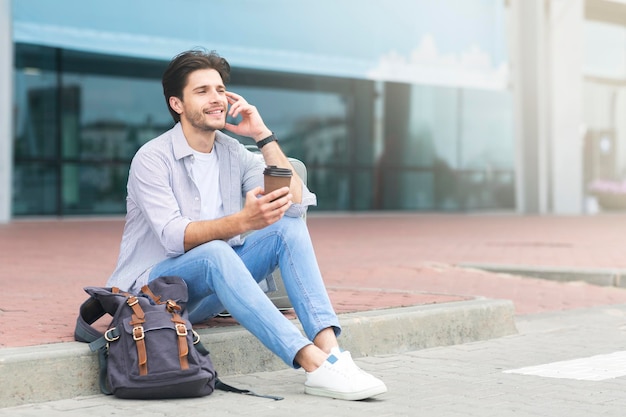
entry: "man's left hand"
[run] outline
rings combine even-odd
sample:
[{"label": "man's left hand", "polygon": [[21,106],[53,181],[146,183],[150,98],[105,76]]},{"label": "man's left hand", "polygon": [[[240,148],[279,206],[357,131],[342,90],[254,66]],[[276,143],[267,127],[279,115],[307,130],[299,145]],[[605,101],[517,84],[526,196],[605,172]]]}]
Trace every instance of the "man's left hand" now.
[{"label": "man's left hand", "polygon": [[234,118],[242,115],[242,121],[237,124],[226,123],[225,128],[235,134],[248,137],[258,141],[272,134],[272,133],[265,125],[256,107],[250,104],[241,96],[233,92],[227,91],[226,96],[230,105],[228,115]]}]

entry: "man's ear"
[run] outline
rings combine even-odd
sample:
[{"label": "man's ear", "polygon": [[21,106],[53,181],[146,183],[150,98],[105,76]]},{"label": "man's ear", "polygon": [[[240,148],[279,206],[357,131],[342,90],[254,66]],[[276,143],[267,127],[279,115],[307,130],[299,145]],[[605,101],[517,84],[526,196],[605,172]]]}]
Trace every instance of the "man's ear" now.
[{"label": "man's ear", "polygon": [[179,114],[181,114],[183,109],[182,102],[178,97],[172,96],[169,99],[169,104],[172,109]]}]

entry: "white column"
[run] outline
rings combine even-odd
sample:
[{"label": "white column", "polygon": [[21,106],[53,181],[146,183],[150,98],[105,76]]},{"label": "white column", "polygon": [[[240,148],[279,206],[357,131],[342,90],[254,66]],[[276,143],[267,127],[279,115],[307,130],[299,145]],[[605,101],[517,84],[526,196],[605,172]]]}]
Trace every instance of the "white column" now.
[{"label": "white column", "polygon": [[550,97],[550,128],[551,154],[552,202],[553,212],[557,214],[581,214],[584,208],[583,201],[583,143],[583,78],[582,71],[584,38],[584,0],[550,0],[550,29]]},{"label": "white column", "polygon": [[509,4],[509,36],[512,90],[514,99],[516,150],[516,194],[518,211],[524,213],[578,214],[583,212],[582,85],[582,56],[584,21],[584,0],[511,0]]},{"label": "white column", "polygon": [[545,0],[512,0],[509,4],[509,42],[511,77],[511,83],[514,105],[514,123],[516,147],[516,190],[517,210],[522,213],[546,213],[548,209],[549,180],[546,174],[549,150],[547,139],[547,72],[546,33],[547,25]]},{"label": "white column", "polygon": [[0,0],[0,223],[7,223],[11,219],[12,185],[13,153],[12,147],[13,139],[13,128],[12,124],[13,106],[13,54],[11,0]]}]

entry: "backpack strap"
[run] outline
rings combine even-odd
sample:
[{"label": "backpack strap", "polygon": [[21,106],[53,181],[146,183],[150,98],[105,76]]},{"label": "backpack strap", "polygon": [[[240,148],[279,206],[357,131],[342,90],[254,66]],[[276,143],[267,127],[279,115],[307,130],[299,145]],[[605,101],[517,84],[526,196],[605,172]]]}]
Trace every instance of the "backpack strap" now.
[{"label": "backpack strap", "polygon": [[161,300],[161,296],[159,296],[155,295],[148,285],[144,285],[141,289],[141,292],[147,295],[157,304],[164,304]]},{"label": "backpack strap", "polygon": [[179,358],[181,369],[185,370],[189,369],[188,359],[188,348],[187,339],[188,331],[185,320],[176,312],[181,309],[177,304],[170,300],[168,300],[167,305],[167,310],[173,315],[171,320],[175,325],[178,342]]},{"label": "backpack strap", "polygon": [[[81,305],[75,328],[74,337],[76,341],[88,343],[91,351],[98,353],[99,371],[99,384],[101,392],[107,395],[113,394],[107,383],[107,368],[108,364],[107,351],[106,347],[108,342],[106,337],[119,337],[119,334],[115,335],[108,331],[106,335],[97,330],[91,325],[100,318],[106,314],[106,313],[99,300],[94,297],[90,297]],[[111,329],[116,331],[118,329]]]},{"label": "backpack strap", "polygon": [[[215,388],[223,391],[265,398],[272,399],[276,401],[283,400],[284,397],[269,395],[258,394],[254,392],[249,390],[241,389],[237,388],[225,383],[219,379],[216,372]],[[206,347],[201,342],[199,334],[194,330],[192,330],[194,337],[194,345],[197,351],[203,355],[209,355],[210,353]]]},{"label": "backpack strap", "polygon": [[223,391],[230,392],[264,398],[272,399],[276,401],[284,400],[284,397],[270,395],[258,394],[254,392],[249,390],[241,389],[234,387],[223,382],[218,378],[216,376],[215,388]]},{"label": "backpack strap", "polygon": [[144,376],[148,374],[147,361],[147,356],[144,329],[142,325],[145,321],[145,314],[139,303],[139,301],[137,297],[133,295],[127,297],[127,303],[131,308],[133,312],[129,324],[133,326],[132,333],[137,349],[138,361],[139,375]]},{"label": "backpack strap", "polygon": [[103,337],[103,334],[90,325],[106,314],[100,302],[95,297],[90,297],[80,306],[79,313],[76,324],[74,335],[75,341],[90,343],[99,338]]}]

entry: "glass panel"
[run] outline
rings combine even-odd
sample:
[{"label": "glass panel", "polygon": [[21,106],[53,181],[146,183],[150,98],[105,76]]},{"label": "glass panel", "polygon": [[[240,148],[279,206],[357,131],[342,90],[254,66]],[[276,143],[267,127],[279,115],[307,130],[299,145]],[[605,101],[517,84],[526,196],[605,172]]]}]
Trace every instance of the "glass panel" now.
[{"label": "glass panel", "polygon": [[515,209],[514,176],[509,172],[490,173],[486,172],[469,171],[459,177],[459,188],[460,192],[459,197],[463,210],[498,209]]},{"label": "glass panel", "polygon": [[399,187],[401,191],[398,200],[399,200],[396,207],[391,206],[386,208],[407,210],[414,209],[433,209],[433,174],[430,172],[419,172],[404,170],[398,177]]},{"label": "glass panel", "polygon": [[30,214],[47,215],[56,214],[57,210],[57,170],[55,165],[44,163],[22,163],[18,162],[14,165],[13,178],[13,214],[18,215]]},{"label": "glass panel", "polygon": [[404,153],[406,166],[423,167],[431,167],[435,165],[445,165],[451,168],[458,168],[459,137],[458,110],[458,90],[450,88],[426,86],[412,86],[411,91],[410,105],[409,132],[408,142]]},{"label": "glass panel", "polygon": [[442,158],[438,158],[435,162],[433,169],[433,208],[445,211],[452,211],[464,209],[463,190],[459,183],[459,172],[451,168]]},{"label": "glass panel", "polygon": [[372,210],[372,206],[374,195],[373,168],[364,168],[352,173],[351,181],[352,193],[350,197],[351,203],[344,208],[347,210]]},{"label": "glass panel", "polygon": [[64,102],[72,104],[66,106],[63,117],[63,156],[69,158],[104,160],[130,160],[141,145],[170,128],[174,124],[165,106],[160,81],[87,74],[64,74],[63,79],[64,89],[73,93],[64,95]]},{"label": "glass panel", "polygon": [[584,84],[584,116],[585,128],[583,156],[585,194],[593,206],[595,200],[603,210],[622,210],[626,209],[623,201],[626,194],[626,120],[622,115],[626,114],[626,86],[615,83],[609,83],[598,80],[586,80]]},{"label": "glass panel", "polygon": [[[308,164],[328,164],[346,160],[346,153],[348,131],[347,118],[347,108],[342,96],[331,93],[315,91],[305,91],[232,85],[227,88],[232,91],[242,95],[249,103],[253,103],[258,109],[265,123],[277,136],[283,150],[287,155],[304,161]],[[239,138],[243,143],[254,144],[249,139]],[[229,131],[224,132],[234,137]]]},{"label": "glass panel", "polygon": [[[99,57],[73,52],[64,52],[64,69],[68,70],[62,75],[63,91],[62,97],[63,103],[61,145],[63,158],[61,191],[63,214],[104,214],[125,212],[126,182],[130,161],[139,147],[169,129],[173,123],[166,107],[159,78],[135,78],[139,75],[152,75],[149,64],[142,61],[127,60],[122,66],[118,58]],[[163,64],[153,64],[159,68]],[[77,161],[90,161],[83,164]]]},{"label": "glass panel", "polygon": [[53,49],[33,46],[18,46],[16,50],[15,86],[14,90],[15,118],[14,154],[16,158],[53,158],[57,156],[57,138],[58,132],[57,115],[59,100],[57,93],[56,55]]},{"label": "glass panel", "polygon": [[126,185],[128,177],[128,164],[109,165],[101,164],[67,164],[63,165],[62,195],[63,199],[63,212],[67,214],[104,214],[125,213]]},{"label": "glass panel", "polygon": [[583,72],[588,76],[604,77],[618,79],[622,79],[626,78],[626,41],[626,27],[603,22],[586,20],[584,23],[584,41]]},{"label": "glass panel", "polygon": [[[346,173],[336,171],[340,167],[345,168],[349,159],[348,138],[349,133],[348,110],[345,101],[341,95],[326,92],[263,88],[233,85],[228,88],[241,95],[258,108],[267,126],[277,135],[282,149],[288,156],[301,160],[306,164],[308,173],[308,186],[318,196],[318,205],[315,209],[326,210],[348,209],[351,202],[346,200],[349,195],[350,179]],[[249,138],[239,138],[243,144],[254,144]],[[229,131],[224,132],[234,137]]]},{"label": "glass panel", "polygon": [[333,211],[342,210],[349,210],[351,205],[349,198],[349,178],[346,170],[337,170],[333,168],[317,167],[312,170],[308,170],[308,186],[317,196],[318,205],[310,209],[313,210],[329,210]]},{"label": "glass panel", "polygon": [[490,185],[492,187],[493,199],[493,208],[516,209],[515,192],[515,176],[513,172],[496,172]]},{"label": "glass panel", "polygon": [[489,171],[496,169],[514,170],[514,145],[511,95],[507,92],[481,91],[475,90],[462,90],[461,103],[461,168],[466,169],[473,169]]},{"label": "glass panel", "polygon": [[512,110],[510,94],[506,92],[470,90],[428,86],[387,84],[386,91],[385,138],[385,150],[380,168],[377,173],[378,183],[383,189],[377,188],[374,207],[386,209],[417,209],[458,210],[514,207],[513,193],[514,149]]}]

